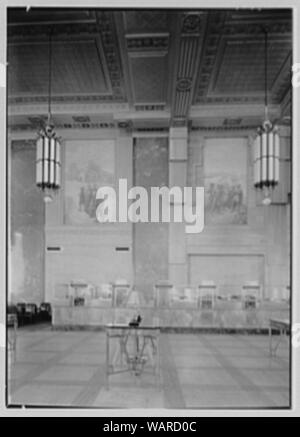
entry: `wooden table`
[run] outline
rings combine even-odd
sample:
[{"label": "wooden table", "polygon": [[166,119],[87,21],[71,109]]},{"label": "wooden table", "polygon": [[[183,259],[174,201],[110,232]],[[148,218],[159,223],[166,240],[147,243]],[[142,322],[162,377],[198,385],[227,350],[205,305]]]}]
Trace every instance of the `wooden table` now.
[{"label": "wooden table", "polygon": [[[290,332],[290,324],[289,320],[285,319],[270,319],[269,322],[269,350],[270,356],[275,356],[279,345],[284,337],[284,336]],[[279,331],[279,337],[274,346],[273,342],[273,338],[272,331],[274,330]]]},{"label": "wooden table", "polygon": [[[157,383],[160,383],[159,348],[159,340],[160,328],[156,326],[140,326],[136,327],[122,324],[110,324],[106,326],[106,386],[109,390],[109,376],[118,373],[129,372],[137,378],[143,373],[152,373],[155,377]],[[115,348],[113,351],[110,342],[115,339]],[[151,372],[147,369],[147,365],[150,361]]]}]

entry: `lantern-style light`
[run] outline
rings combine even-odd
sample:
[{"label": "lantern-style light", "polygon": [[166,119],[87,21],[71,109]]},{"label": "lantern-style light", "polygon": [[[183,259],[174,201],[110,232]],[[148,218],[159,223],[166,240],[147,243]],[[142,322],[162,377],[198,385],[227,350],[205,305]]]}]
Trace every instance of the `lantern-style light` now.
[{"label": "lantern-style light", "polygon": [[43,190],[54,191],[60,188],[61,175],[60,144],[52,126],[47,124],[46,127],[39,132],[39,137],[37,141],[37,149],[36,172],[36,184]]},{"label": "lantern-style light", "polygon": [[254,184],[256,188],[263,188],[265,187],[269,188],[274,187],[279,183],[279,161],[280,141],[277,127],[272,125],[270,121],[265,121],[262,126],[258,131],[258,135],[255,140],[254,145]]},{"label": "lantern-style light", "polygon": [[44,201],[49,202],[53,199],[53,195],[60,188],[61,182],[61,147],[57,136],[54,130],[54,126],[51,115],[51,82],[52,76],[51,72],[52,68],[52,32],[50,32],[49,41],[49,87],[48,110],[48,119],[46,125],[38,132],[36,159],[36,184],[44,193]]},{"label": "lantern-style light", "polygon": [[277,126],[273,125],[268,118],[268,97],[267,74],[267,56],[268,34],[266,29],[265,31],[265,120],[262,125],[258,129],[258,134],[254,142],[254,186],[259,189],[262,189],[264,193],[264,197],[263,204],[268,205],[271,203],[271,191],[279,182],[280,145],[280,140]]}]

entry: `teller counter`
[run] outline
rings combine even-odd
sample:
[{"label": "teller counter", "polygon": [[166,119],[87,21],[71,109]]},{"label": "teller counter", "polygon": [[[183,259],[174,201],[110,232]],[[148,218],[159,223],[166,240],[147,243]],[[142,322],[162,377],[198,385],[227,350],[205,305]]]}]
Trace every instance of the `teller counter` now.
[{"label": "teller counter", "polygon": [[289,319],[289,306],[287,302],[281,302],[261,301],[259,305],[255,308],[251,307],[243,307],[240,302],[228,301],[217,301],[212,308],[202,308],[177,304],[173,306],[165,306],[160,307],[156,305],[148,306],[124,306],[120,307],[94,302],[86,302],[82,304],[75,305],[66,300],[56,300],[52,302],[53,313],[52,318],[52,324],[54,328],[73,329],[104,328],[106,325],[114,323],[127,324],[138,313],[142,318],[142,324],[149,325],[156,325],[162,328],[172,328],[176,329],[185,328],[198,328],[241,329],[245,328],[254,329],[268,329],[270,319]]}]

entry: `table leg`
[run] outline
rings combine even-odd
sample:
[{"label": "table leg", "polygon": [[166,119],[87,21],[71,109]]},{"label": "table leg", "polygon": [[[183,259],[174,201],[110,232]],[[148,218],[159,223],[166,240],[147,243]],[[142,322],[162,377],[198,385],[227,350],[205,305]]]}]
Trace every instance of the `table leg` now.
[{"label": "table leg", "polygon": [[110,362],[109,355],[109,334],[110,333],[106,332],[106,389],[109,390],[109,360]]},{"label": "table leg", "polygon": [[269,355],[272,356],[272,327],[270,324],[269,329]]},{"label": "table leg", "polygon": [[14,331],[13,348],[13,359],[14,363],[16,361],[17,345],[17,319],[15,319],[14,324]]},{"label": "table leg", "polygon": [[161,373],[160,362],[160,344],[159,346],[160,341],[159,334],[157,335],[156,346],[156,378],[157,384],[160,389],[161,385],[161,376],[160,371]]}]

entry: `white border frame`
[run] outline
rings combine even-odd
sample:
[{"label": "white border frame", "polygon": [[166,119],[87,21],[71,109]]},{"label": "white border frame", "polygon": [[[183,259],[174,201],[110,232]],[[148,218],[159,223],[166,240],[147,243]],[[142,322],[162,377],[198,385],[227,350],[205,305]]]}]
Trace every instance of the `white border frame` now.
[{"label": "white border frame", "polygon": [[[293,33],[293,63],[300,63],[299,38],[300,9],[297,4],[297,0],[287,0],[283,5],[281,0],[227,0],[225,5],[221,0],[212,0],[209,4],[192,0],[185,0],[184,5],[172,0],[155,0],[150,1],[140,0],[106,0],[96,1],[86,0],[84,7],[102,7],[137,8],[146,7],[153,8],[170,7],[187,9],[192,8],[290,8],[294,8]],[[20,417],[37,416],[45,417],[74,416],[88,417],[93,416],[99,417],[158,416],[170,416],[170,409],[128,409],[123,410],[79,409],[54,409],[38,408],[33,410],[19,409],[7,409],[5,405],[5,342],[4,333],[6,293],[2,293],[0,299],[0,325],[1,329],[0,346],[0,409],[2,417],[16,416]],[[0,199],[1,205],[6,205],[6,164],[7,160],[6,151],[6,101],[5,70],[1,67],[6,65],[6,6],[77,7],[83,6],[82,0],[35,0],[24,2],[24,0],[2,0],[0,8],[0,127],[1,136],[0,159],[2,181],[0,192]],[[299,266],[300,248],[299,218],[300,212],[300,198],[299,194],[300,180],[300,154],[299,149],[296,145],[296,139],[300,140],[300,127],[296,122],[299,118],[299,88],[294,88],[293,93],[293,153],[292,166],[293,170],[292,217],[293,223],[292,246],[292,282],[293,298],[292,319],[294,324],[300,324],[300,295],[299,291],[300,283],[300,270]],[[273,416],[300,417],[300,346],[292,349],[292,375],[293,379],[292,394],[292,410],[270,410],[257,409],[241,410],[234,409],[224,410],[171,410],[172,416],[183,417],[208,417],[221,416],[232,417],[245,416],[266,417]],[[2,207],[0,240],[1,254],[1,289],[6,290],[6,210]]]}]

